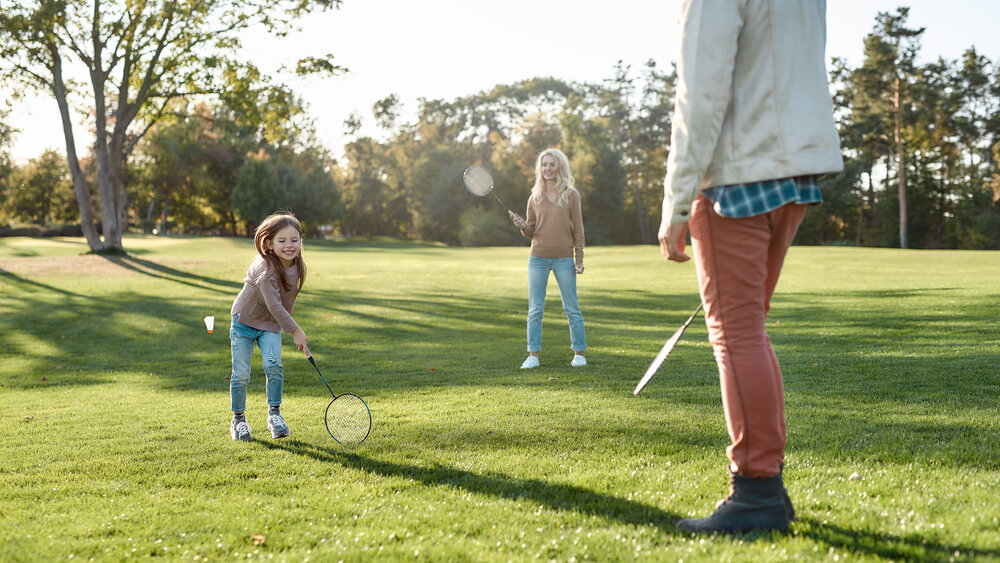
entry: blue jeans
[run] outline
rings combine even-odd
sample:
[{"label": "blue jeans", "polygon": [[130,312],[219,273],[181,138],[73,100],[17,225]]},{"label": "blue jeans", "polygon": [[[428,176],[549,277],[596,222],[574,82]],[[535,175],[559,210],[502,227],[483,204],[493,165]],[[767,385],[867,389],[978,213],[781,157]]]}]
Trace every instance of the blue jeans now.
[{"label": "blue jeans", "polygon": [[584,322],[577,298],[575,262],[573,258],[544,258],[529,256],[528,270],[529,292],[529,310],[527,320],[527,352],[539,352],[541,348],[542,324],[547,285],[550,271],[554,274],[560,290],[563,310],[569,321],[571,349],[579,353],[586,349]]},{"label": "blue jeans", "polygon": [[266,393],[267,403],[271,406],[281,405],[283,389],[283,375],[281,359],[281,332],[271,332],[254,328],[239,322],[237,314],[233,319],[230,332],[232,355],[232,372],[230,385],[231,397],[231,407],[233,412],[244,412],[245,408],[247,388],[250,377],[252,356],[255,342],[261,350],[263,367],[266,378]]}]

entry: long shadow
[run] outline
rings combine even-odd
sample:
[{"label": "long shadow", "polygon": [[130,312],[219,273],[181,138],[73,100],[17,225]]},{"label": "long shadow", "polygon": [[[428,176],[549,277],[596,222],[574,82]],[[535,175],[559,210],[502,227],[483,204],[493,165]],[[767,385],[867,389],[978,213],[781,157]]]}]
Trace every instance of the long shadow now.
[{"label": "long shadow", "polygon": [[0,267],[0,278],[4,278],[15,287],[28,292],[42,290],[48,291],[69,297],[90,297],[85,295],[69,291],[19,276]]},{"label": "long shadow", "polygon": [[833,524],[821,522],[811,518],[800,518],[799,523],[795,525],[800,535],[819,543],[846,550],[858,554],[865,554],[898,561],[914,560],[925,561],[946,561],[984,559],[995,560],[1000,557],[1000,549],[983,549],[960,545],[949,545],[929,540],[926,535],[916,534],[902,537],[891,534],[845,528]]},{"label": "long shadow", "polygon": [[637,526],[654,526],[667,533],[677,534],[675,526],[681,515],[652,506],[570,485],[552,483],[536,479],[520,479],[499,473],[479,474],[446,466],[423,467],[370,459],[354,453],[320,447],[310,443],[292,440],[287,442],[259,441],[266,448],[282,450],[326,463],[333,463],[387,477],[401,477],[414,480],[428,486],[456,488],[473,493],[505,499],[533,501],[557,510],[570,510]]},{"label": "long shadow", "polygon": [[242,282],[226,280],[199,275],[169,267],[158,263],[129,256],[101,255],[106,260],[126,269],[148,276],[219,293],[234,294],[243,286]]}]

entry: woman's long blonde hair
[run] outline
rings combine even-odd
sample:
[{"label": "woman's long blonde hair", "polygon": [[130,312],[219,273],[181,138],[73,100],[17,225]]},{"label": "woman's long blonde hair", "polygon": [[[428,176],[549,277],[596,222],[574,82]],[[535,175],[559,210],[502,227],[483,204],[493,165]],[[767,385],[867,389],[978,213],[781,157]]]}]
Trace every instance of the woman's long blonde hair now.
[{"label": "woman's long blonde hair", "polygon": [[531,191],[531,199],[536,203],[540,203],[544,194],[545,184],[542,174],[542,159],[546,156],[551,156],[557,161],[556,186],[557,199],[556,204],[560,206],[568,205],[571,189],[575,189],[575,180],[571,173],[568,159],[564,153],[554,148],[548,148],[541,152],[536,159],[535,170],[535,182]]}]

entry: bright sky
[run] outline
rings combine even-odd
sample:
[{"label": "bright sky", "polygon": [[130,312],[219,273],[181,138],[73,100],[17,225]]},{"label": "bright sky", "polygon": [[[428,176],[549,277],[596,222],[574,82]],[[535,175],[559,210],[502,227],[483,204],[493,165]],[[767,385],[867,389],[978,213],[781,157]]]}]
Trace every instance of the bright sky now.
[{"label": "bright sky", "polygon": [[[300,34],[281,40],[256,36],[247,41],[246,54],[268,73],[285,64],[292,66],[300,56],[334,53],[336,62],[351,69],[347,75],[338,78],[290,80],[289,84],[307,101],[321,140],[338,155],[345,142],[343,120],[354,111],[363,115],[369,135],[373,133],[372,104],[394,92],[402,99],[404,111],[415,112],[418,98],[451,99],[532,77],[551,76],[573,82],[596,82],[612,77],[614,63],[623,59],[637,75],[650,57],[665,69],[675,57],[677,45],[677,21],[681,0],[617,0],[611,3],[574,0],[507,0],[499,3],[473,0],[345,0],[340,10],[311,17]],[[989,0],[828,0],[828,58],[839,55],[858,65],[861,61],[864,36],[872,30],[878,11],[894,12],[900,6],[910,6],[909,27],[924,27],[920,60],[956,59],[970,46],[993,61],[1000,61],[1000,36],[995,27],[1000,18],[1000,2]],[[19,162],[34,157],[48,147],[65,153],[55,102],[47,97],[16,102],[12,123],[23,132],[16,138],[13,155]],[[77,127],[78,141],[87,131]]]}]

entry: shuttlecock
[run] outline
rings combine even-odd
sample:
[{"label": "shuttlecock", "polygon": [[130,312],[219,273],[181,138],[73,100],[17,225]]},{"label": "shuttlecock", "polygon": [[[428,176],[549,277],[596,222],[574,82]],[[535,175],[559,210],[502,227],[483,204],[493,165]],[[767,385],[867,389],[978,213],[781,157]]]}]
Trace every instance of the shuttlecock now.
[{"label": "shuttlecock", "polygon": [[208,333],[212,333],[214,328],[214,316],[207,316],[205,317],[204,318],[204,322]]}]

